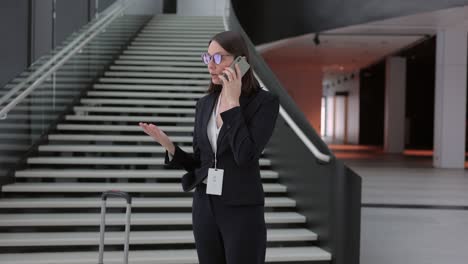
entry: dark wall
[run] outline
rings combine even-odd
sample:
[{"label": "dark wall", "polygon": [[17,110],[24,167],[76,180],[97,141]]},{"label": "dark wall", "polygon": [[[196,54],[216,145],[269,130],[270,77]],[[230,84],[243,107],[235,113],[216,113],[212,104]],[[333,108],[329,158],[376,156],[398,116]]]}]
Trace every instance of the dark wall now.
[{"label": "dark wall", "polygon": [[[103,11],[108,7],[115,2],[117,1],[115,0],[99,0],[98,4],[99,4],[98,10],[100,11],[98,12],[102,12]],[[91,2],[95,1],[96,0],[91,0]]]},{"label": "dark wall", "polygon": [[88,22],[89,16],[89,0],[56,0],[56,11],[57,15],[55,25],[55,45],[59,44],[72,33],[77,31],[84,25]]},{"label": "dark wall", "polygon": [[177,1],[173,0],[164,0],[163,3],[163,13],[172,14],[176,14],[177,12]]},{"label": "dark wall", "polygon": [[0,41],[0,87],[2,87],[10,80],[27,67],[30,54],[30,51],[28,43],[29,37],[29,20],[28,16],[29,10],[29,0],[2,0],[0,3],[0,34],[2,37],[2,41]]},{"label": "dark wall", "polygon": [[281,39],[292,36],[303,34],[311,31],[306,27],[304,18],[301,13],[304,9],[305,1],[300,0],[290,1],[272,1],[262,0],[250,1],[232,0],[232,5],[238,17],[240,23],[244,30],[250,38],[253,43],[257,45],[263,43]]},{"label": "dark wall", "polygon": [[[436,38],[432,37],[406,50],[394,55],[406,58],[407,63],[406,84],[406,101],[401,103],[405,105],[405,117],[407,121],[406,140],[405,148],[414,149],[433,149],[435,81],[435,68]],[[384,130],[385,96],[385,61],[381,62],[366,69],[361,72],[360,117],[360,132],[359,139],[360,144],[379,145],[383,145]]]},{"label": "dark wall", "polygon": [[[16,76],[22,72],[33,62],[42,56],[48,53],[74,32],[78,31],[81,27],[88,23],[90,19],[94,18],[94,10],[95,0],[56,0],[56,12],[57,14],[54,29],[53,14],[53,0],[43,0],[39,1],[31,0],[2,0],[0,3],[0,33],[3,37],[0,43],[0,81],[0,87],[2,87]],[[101,12],[117,0],[99,0],[99,9]]]},{"label": "dark wall", "polygon": [[32,57],[32,61],[34,61],[43,55],[49,52],[53,46],[52,39],[53,30],[52,25],[53,21],[52,17],[53,7],[53,0],[41,0],[41,2],[35,1],[31,1],[32,5],[32,21],[31,25]]},{"label": "dark wall", "polygon": [[346,26],[413,14],[466,5],[468,4],[468,0],[414,0],[410,1],[406,0],[394,0],[390,1],[374,0],[355,0],[351,1],[337,0],[324,0],[316,1],[306,0],[284,1],[259,0],[253,1],[232,0],[234,8],[244,29],[255,44],[259,44],[273,41],[288,37],[294,36]]},{"label": "dark wall", "polygon": [[98,1],[98,12],[102,12],[103,11],[108,7],[113,4],[117,0],[86,0],[90,3],[88,4],[89,8],[89,20],[91,20],[95,17],[96,1]]},{"label": "dark wall", "polygon": [[366,145],[383,145],[384,131],[384,125],[385,79],[385,62],[381,62],[373,66],[363,70],[360,74],[360,121],[359,144]]},{"label": "dark wall", "polygon": [[423,42],[418,45],[403,52],[399,56],[405,57],[407,62],[406,95],[406,118],[408,121],[409,130],[407,135],[409,140],[406,145],[407,148],[414,149],[433,149],[434,113],[435,85],[435,65],[436,43],[436,38],[434,37]]}]

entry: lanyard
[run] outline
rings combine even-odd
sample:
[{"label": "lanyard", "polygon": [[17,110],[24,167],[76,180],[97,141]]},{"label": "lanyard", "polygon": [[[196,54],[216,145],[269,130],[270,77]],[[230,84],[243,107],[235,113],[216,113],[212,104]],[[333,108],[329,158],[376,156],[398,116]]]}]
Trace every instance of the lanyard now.
[{"label": "lanyard", "polygon": [[215,164],[214,163],[215,171],[217,168],[217,141],[221,126],[218,130],[217,123],[217,113],[218,113],[221,100],[221,95],[220,93],[218,100],[216,108],[214,114],[214,118],[215,134],[215,138],[214,143],[216,150],[214,154]]}]

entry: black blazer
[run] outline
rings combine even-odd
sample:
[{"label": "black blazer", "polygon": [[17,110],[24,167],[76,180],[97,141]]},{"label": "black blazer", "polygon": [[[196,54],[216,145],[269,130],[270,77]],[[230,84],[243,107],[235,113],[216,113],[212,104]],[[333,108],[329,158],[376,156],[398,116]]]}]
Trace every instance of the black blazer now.
[{"label": "black blazer", "polygon": [[[275,95],[260,88],[257,92],[248,97],[243,95],[239,99],[240,106],[232,108],[220,114],[223,122],[217,141],[217,168],[224,169],[223,187],[221,198],[226,203],[232,205],[264,205],[264,193],[260,173],[259,158],[270,138],[274,129],[279,110],[279,98]],[[171,168],[183,168],[188,172],[182,176],[182,186],[184,191],[190,191],[203,181],[207,177],[209,168],[214,168],[214,154],[208,138],[207,129],[208,122],[220,92],[215,92],[202,97],[197,101],[195,115],[195,123],[193,135],[193,155],[185,152],[176,144],[173,159],[169,162],[168,151],[165,155],[165,163]]]}]

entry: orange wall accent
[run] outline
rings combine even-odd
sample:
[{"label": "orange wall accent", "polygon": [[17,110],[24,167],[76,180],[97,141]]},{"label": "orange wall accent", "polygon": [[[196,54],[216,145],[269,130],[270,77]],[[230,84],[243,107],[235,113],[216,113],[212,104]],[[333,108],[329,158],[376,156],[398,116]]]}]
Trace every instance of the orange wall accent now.
[{"label": "orange wall accent", "polygon": [[322,73],[321,69],[310,62],[302,62],[295,60],[284,58],[279,58],[267,52],[262,55],[283,86],[305,115],[316,132],[320,135],[321,117],[322,80]]}]

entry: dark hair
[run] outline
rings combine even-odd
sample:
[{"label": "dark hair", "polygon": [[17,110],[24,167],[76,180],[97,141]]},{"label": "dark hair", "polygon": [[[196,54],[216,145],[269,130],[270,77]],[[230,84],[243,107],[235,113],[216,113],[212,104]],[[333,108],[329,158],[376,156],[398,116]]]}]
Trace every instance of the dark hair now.
[{"label": "dark hair", "polygon": [[[240,56],[245,56],[248,62],[250,63],[250,57],[248,49],[246,44],[243,38],[240,33],[233,31],[226,31],[219,33],[212,37],[208,44],[209,45],[212,41],[216,41],[220,46],[228,52],[235,57]],[[258,90],[260,86],[253,73],[252,65],[242,78],[241,95],[245,95],[249,96]],[[210,80],[209,88],[208,89],[208,93],[212,93],[220,91],[223,85],[215,84]]]}]

